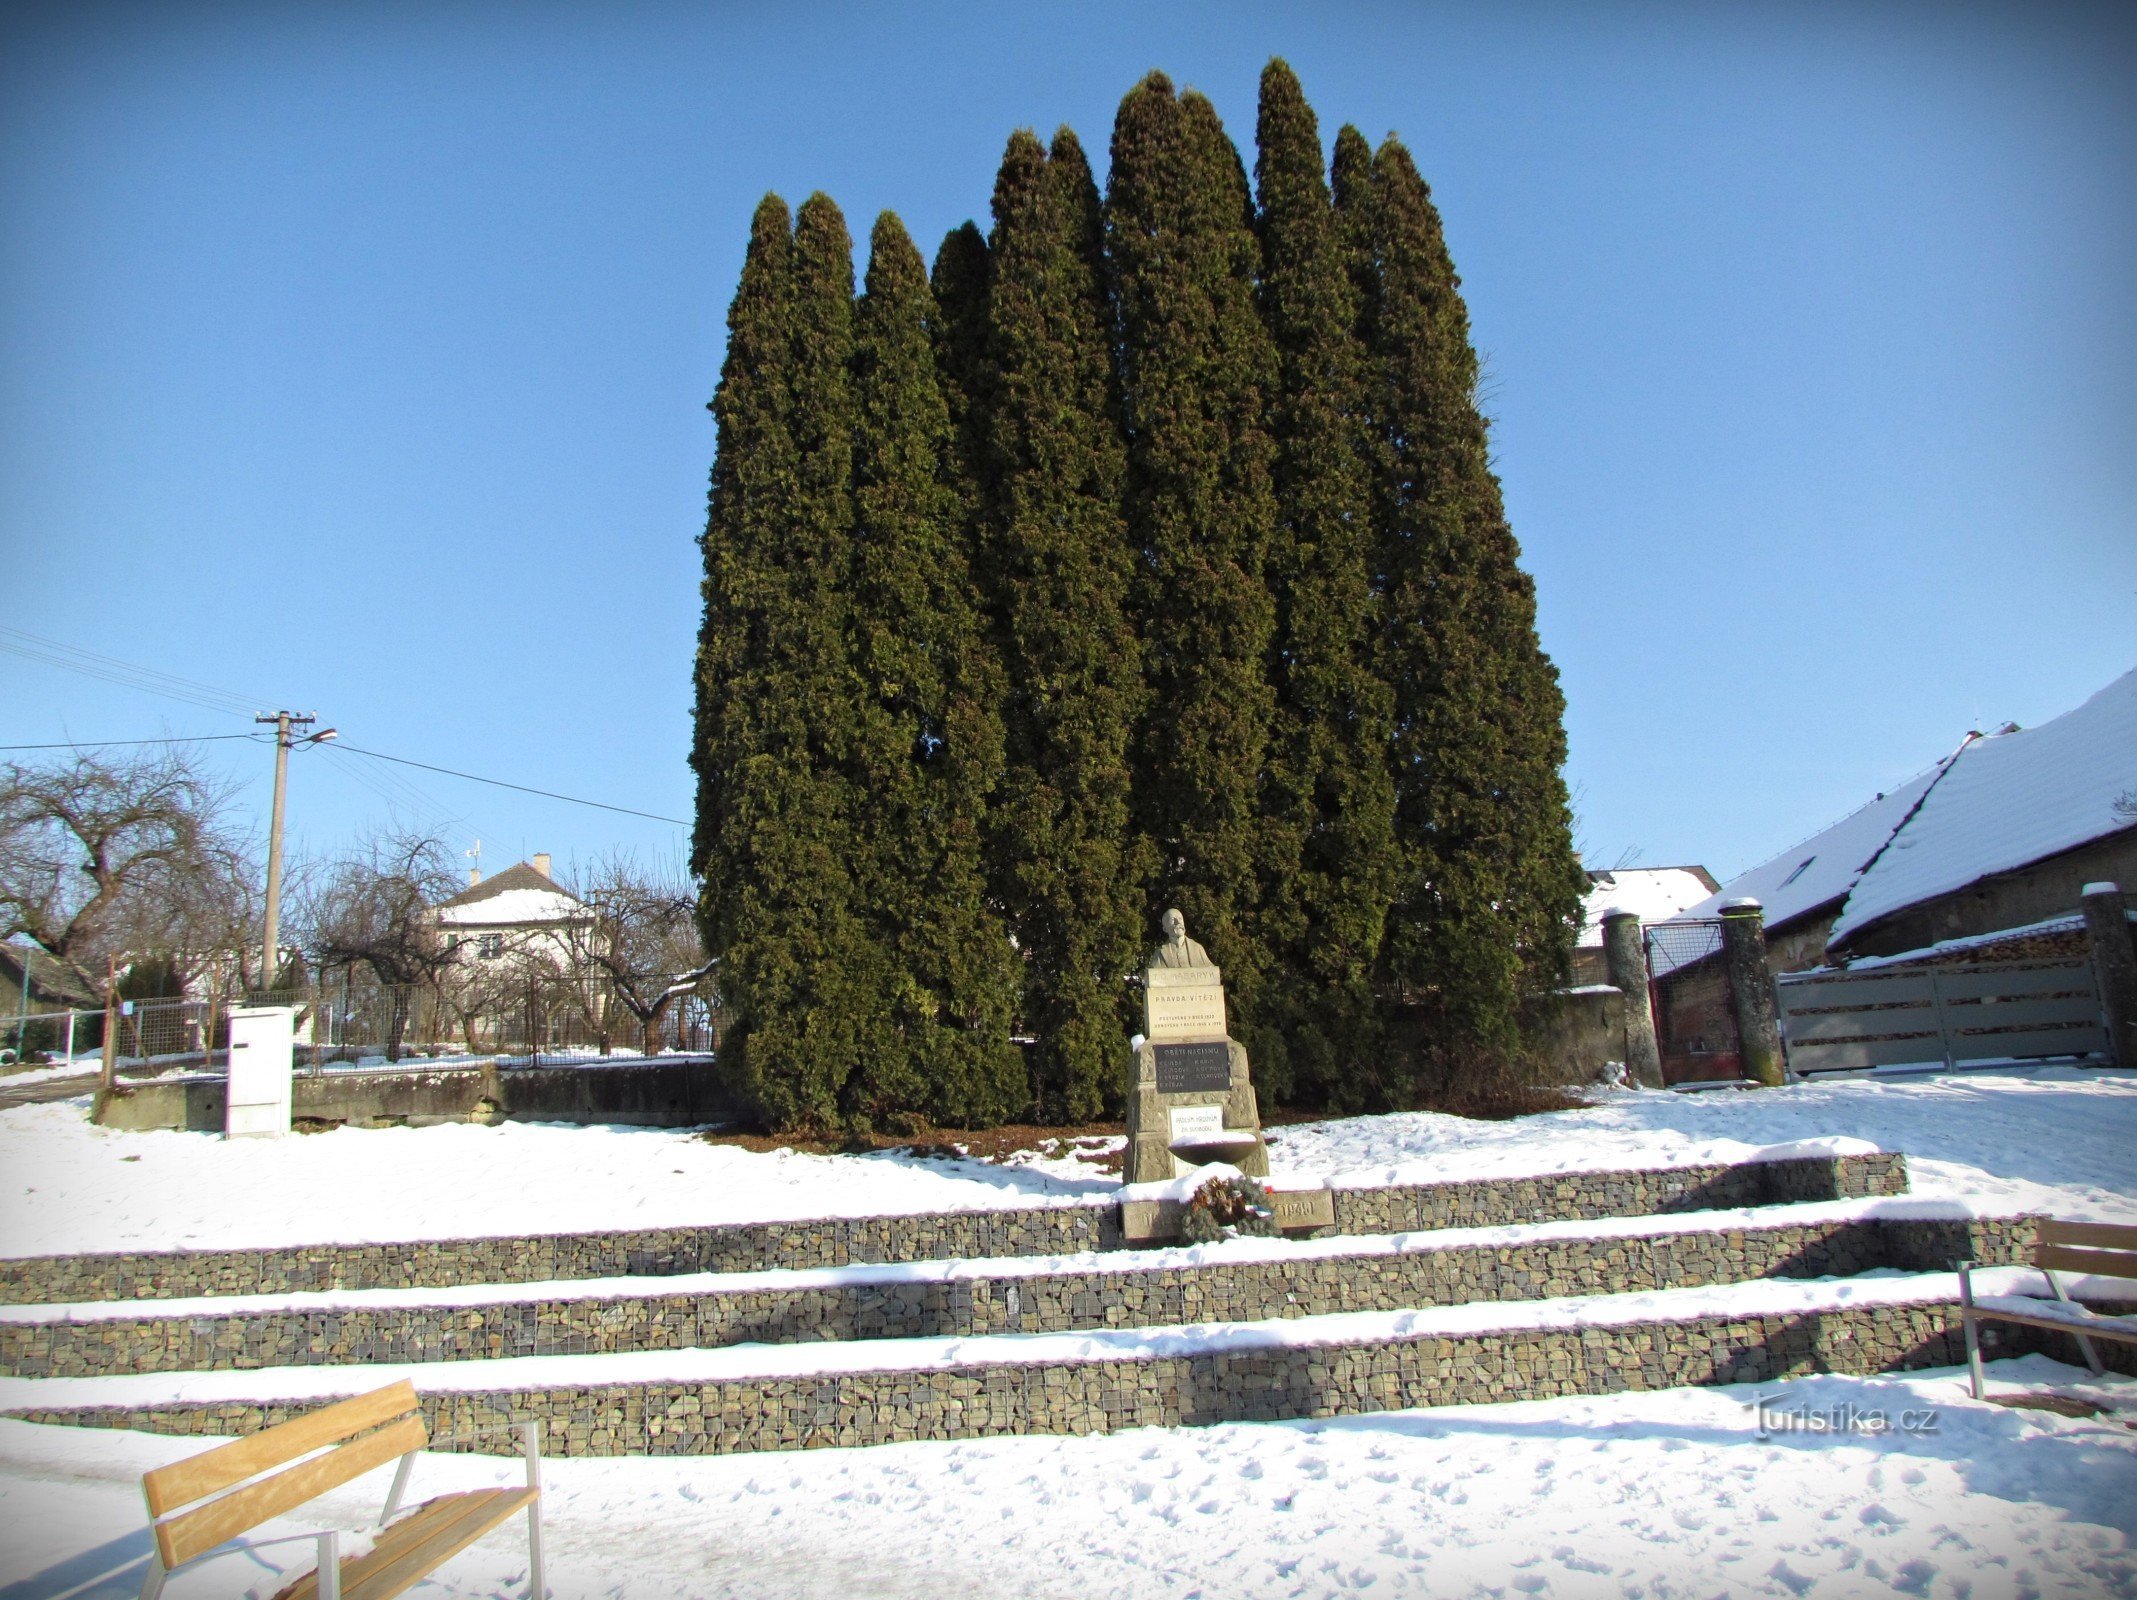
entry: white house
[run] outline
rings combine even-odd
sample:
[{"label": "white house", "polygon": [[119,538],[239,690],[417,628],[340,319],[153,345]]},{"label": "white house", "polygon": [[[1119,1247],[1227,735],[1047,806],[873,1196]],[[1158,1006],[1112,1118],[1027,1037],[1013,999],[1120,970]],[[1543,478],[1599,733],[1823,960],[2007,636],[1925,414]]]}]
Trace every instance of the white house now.
[{"label": "white house", "polygon": [[434,908],[440,932],[449,947],[472,946],[463,955],[477,968],[530,957],[546,958],[561,971],[571,964],[575,940],[581,940],[595,919],[592,910],[552,879],[550,855],[540,853],[487,879],[477,881]]}]

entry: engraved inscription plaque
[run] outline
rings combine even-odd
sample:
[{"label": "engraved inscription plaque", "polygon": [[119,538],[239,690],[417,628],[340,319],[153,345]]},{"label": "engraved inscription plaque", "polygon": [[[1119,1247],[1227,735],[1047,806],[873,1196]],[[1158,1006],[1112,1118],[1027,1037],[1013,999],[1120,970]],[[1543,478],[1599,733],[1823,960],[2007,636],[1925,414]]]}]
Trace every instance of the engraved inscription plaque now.
[{"label": "engraved inscription plaque", "polygon": [[1173,1107],[1169,1114],[1171,1144],[1176,1145],[1223,1141],[1226,1131],[1223,1124],[1223,1107],[1217,1104]]},{"label": "engraved inscription plaque", "polygon": [[1188,1044],[1159,1044],[1154,1047],[1157,1091],[1162,1094],[1227,1090],[1230,1083],[1230,1045],[1223,1040]]},{"label": "engraved inscription plaque", "polygon": [[1145,972],[1146,1037],[1153,1042],[1186,1039],[1224,1039],[1227,1029],[1221,971],[1213,966],[1179,969],[1152,968]]}]

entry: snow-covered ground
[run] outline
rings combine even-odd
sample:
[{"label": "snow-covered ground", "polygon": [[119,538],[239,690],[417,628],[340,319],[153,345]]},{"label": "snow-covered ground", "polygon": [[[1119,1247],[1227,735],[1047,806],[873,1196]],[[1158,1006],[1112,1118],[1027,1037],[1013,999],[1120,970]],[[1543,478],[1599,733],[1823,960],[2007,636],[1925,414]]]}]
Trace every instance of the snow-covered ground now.
[{"label": "snow-covered ground", "polygon": [[[1030,1437],[722,1458],[567,1460],[544,1464],[549,1585],[557,1599],[751,1596],[753,1600],[1164,1597],[1530,1596],[1634,1600],[1901,1595],[1937,1600],[2093,1600],[2137,1591],[2137,1387],[2030,1358],[1991,1369],[2007,1383],[2053,1384],[2103,1403],[2109,1415],[2083,1419],[1972,1402],[1953,1372],[1894,1379],[1814,1378],[1783,1384],[1402,1412],[1311,1422],[1129,1431],[1097,1438]],[[199,1449],[198,1441],[0,1423],[0,1596],[109,1600],[138,1593],[147,1548],[138,1475]],[[524,1593],[525,1537],[514,1523],[458,1556],[416,1595],[501,1596]],[[165,1592],[176,1599],[273,1594],[285,1578],[261,1560],[233,1555],[180,1575]],[[516,1481],[510,1461],[434,1456],[416,1474],[417,1495]],[[384,1495],[383,1470],[274,1531],[363,1526]],[[299,1568],[307,1546],[263,1553]]]},{"label": "snow-covered ground", "polygon": [[[551,1591],[559,1598],[756,1596],[1326,1597],[1354,1595],[1809,1598],[1899,1594],[1941,1600],[2137,1594],[2137,1387],[2030,1357],[1989,1368],[2002,1393],[2050,1388],[2092,1399],[2106,1414],[2079,1418],[1972,1402],[1957,1372],[1402,1412],[1343,1419],[711,1458],[552,1461],[545,1466]],[[0,1110],[0,1253],[611,1228],[749,1218],[1101,1200],[1114,1181],[1069,1156],[1024,1164],[750,1153],[673,1132],[524,1125],[359,1132],[231,1145],[209,1135],[96,1131],[77,1101]],[[1585,1110],[1493,1124],[1418,1114],[1278,1129],[1272,1155],[1286,1180],[1364,1183],[1738,1158],[1794,1140],[1860,1139],[1910,1154],[1917,1193],[1939,1203],[2137,1221],[2137,1075],[2064,1069],[1824,1083],[1756,1093],[1609,1093]],[[200,1441],[0,1422],[0,1600],[80,1600],[137,1593],[146,1552],[139,1473],[201,1449]],[[461,1554],[419,1595],[500,1596],[524,1591],[524,1546],[510,1527]],[[282,1570],[234,1556],[179,1576],[171,1596],[272,1595]],[[510,1462],[436,1457],[417,1475],[420,1494],[511,1480]],[[1722,1295],[1905,1296],[1902,1280],[1734,1287]],[[383,1495],[384,1474],[318,1504],[321,1521],[359,1529]],[[687,1359],[839,1361],[854,1352],[826,1346]],[[1518,1314],[1500,1307],[1388,1315],[1493,1321]],[[1524,1314],[1592,1318],[1612,1309],[1591,1303]],[[268,1553],[297,1566],[309,1553],[296,1545]],[[1218,1250],[1305,1247],[1239,1240]]]},{"label": "snow-covered ground", "polygon": [[[751,1152],[677,1131],[536,1124],[341,1131],[271,1141],[227,1142],[210,1133],[123,1133],[90,1127],[84,1099],[0,1109],[0,1256],[148,1248],[231,1247],[595,1230],[978,1207],[1098,1203],[1116,1193],[1116,1180],[1068,1154],[1011,1165],[885,1152],[866,1157]],[[2039,1209],[2070,1217],[2137,1221],[2137,1074],[2051,1066],[2010,1072],[1864,1079],[1757,1092],[1612,1092],[1582,1110],[1490,1123],[1423,1113],[1350,1119],[1274,1130],[1271,1162],[1280,1181],[1360,1184],[1743,1159],[1772,1144],[1840,1135],[1908,1154],[1916,1192],[2004,1210]]]}]

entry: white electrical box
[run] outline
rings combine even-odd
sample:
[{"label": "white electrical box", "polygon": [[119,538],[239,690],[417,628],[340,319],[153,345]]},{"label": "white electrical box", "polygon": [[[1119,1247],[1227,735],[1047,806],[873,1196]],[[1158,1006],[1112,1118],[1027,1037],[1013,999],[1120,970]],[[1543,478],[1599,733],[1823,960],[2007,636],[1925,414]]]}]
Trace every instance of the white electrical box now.
[{"label": "white electrical box", "polygon": [[272,1137],[286,1134],[291,1126],[294,1008],[283,1006],[235,1008],[229,1012],[229,1063],[226,1105],[226,1137]]}]

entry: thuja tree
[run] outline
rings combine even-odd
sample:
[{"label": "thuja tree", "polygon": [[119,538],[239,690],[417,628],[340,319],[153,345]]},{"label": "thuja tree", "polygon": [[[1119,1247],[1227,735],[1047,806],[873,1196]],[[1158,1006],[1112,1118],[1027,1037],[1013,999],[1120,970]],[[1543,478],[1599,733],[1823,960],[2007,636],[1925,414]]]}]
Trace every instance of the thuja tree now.
[{"label": "thuja tree", "polygon": [[1035,1039],[1035,1086],[1043,1115],[1081,1121],[1118,1107],[1126,1023],[1124,979],[1138,961],[1145,866],[1131,839],[1129,737],[1141,700],[1140,648],[1125,611],[1135,566],[1121,510],[1125,466],[1109,334],[1098,195],[1081,147],[1064,129],[1047,152],[1028,131],[1011,137],[995,186],[984,391],[987,410],[982,569],[1007,671],[1007,772],[995,814],[993,849],[999,893],[1009,909],[1024,962],[1024,1024]]},{"label": "thuja tree", "polygon": [[1120,330],[1124,412],[1129,441],[1129,517],[1144,563],[1137,599],[1152,697],[1139,747],[1139,822],[1157,849],[1157,898],[1179,906],[1221,967],[1249,1043],[1269,957],[1257,918],[1264,883],[1286,866],[1271,859],[1275,835],[1265,826],[1263,778],[1275,700],[1268,672],[1275,612],[1263,569],[1275,516],[1267,406],[1277,375],[1274,349],[1255,302],[1258,255],[1246,175],[1210,103],[1153,72],[1124,98],[1116,120],[1107,204],[1107,237]]},{"label": "thuja tree", "polygon": [[857,802],[847,777],[850,712],[859,695],[847,648],[852,518],[851,247],[839,210],[820,194],[805,203],[791,234],[787,206],[774,195],[759,206],[729,322],[729,347],[714,401],[718,447],[703,549],[705,572],[693,761],[699,786],[693,865],[702,882],[700,922],[732,1020],[726,1044],[763,1116],[776,1126],[829,1128],[842,1121],[848,1076],[883,1036],[884,963],[861,914],[851,862]]},{"label": "thuja tree", "polygon": [[1393,783],[1387,760],[1391,695],[1370,661],[1377,601],[1369,580],[1372,533],[1372,447],[1365,407],[1359,296],[1323,169],[1317,121],[1289,67],[1278,59],[1263,71],[1257,135],[1257,178],[1263,311],[1277,351],[1278,379],[1274,408],[1276,520],[1267,575],[1277,606],[1272,672],[1277,700],[1270,750],[1267,810],[1280,869],[1266,885],[1262,922],[1274,967],[1264,985],[1259,1074],[1273,1091],[1319,1103],[1353,1103],[1361,1090],[1360,1066],[1378,1054],[1377,1003],[1372,980],[1394,884]]},{"label": "thuja tree", "polygon": [[1379,662],[1394,696],[1392,766],[1404,860],[1386,941],[1385,972],[1423,1019],[1412,1067],[1441,1077],[1510,1061],[1518,1048],[1517,1001],[1526,988],[1563,971],[1584,879],[1572,849],[1563,766],[1563,695],[1536,636],[1534,586],[1519,566],[1476,397],[1478,370],[1465,308],[1432,198],[1406,150],[1391,138],[1375,155],[1369,208],[1378,285],[1371,321],[1376,413],[1388,443],[1381,488],[1378,565],[1385,594]]},{"label": "thuja tree", "polygon": [[959,472],[975,494],[982,476],[987,422],[982,372],[987,338],[991,265],[986,239],[969,220],[949,232],[938,249],[930,278],[934,307],[930,323],[938,375],[959,452]]},{"label": "thuja tree", "polygon": [[990,1126],[1024,1110],[1027,1098],[1023,1064],[1009,1036],[1017,985],[1013,946],[986,893],[981,846],[987,799],[1002,775],[1001,671],[983,631],[972,575],[971,505],[929,335],[936,308],[923,264],[899,219],[886,212],[873,228],[866,286],[855,315],[856,451],[852,637],[865,693],[852,715],[852,782],[866,801],[852,836],[860,907],[887,960],[886,1033],[857,1069],[850,1110],[872,1120],[913,1108],[951,1126]]}]

